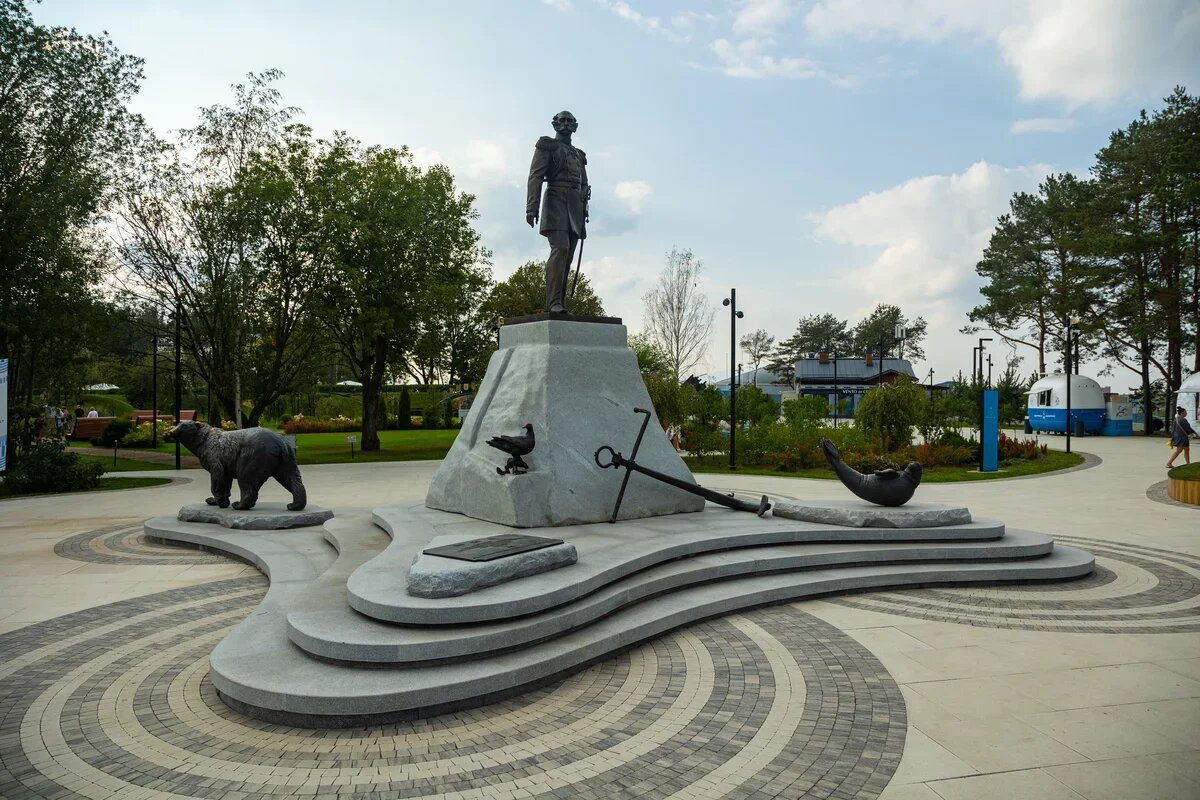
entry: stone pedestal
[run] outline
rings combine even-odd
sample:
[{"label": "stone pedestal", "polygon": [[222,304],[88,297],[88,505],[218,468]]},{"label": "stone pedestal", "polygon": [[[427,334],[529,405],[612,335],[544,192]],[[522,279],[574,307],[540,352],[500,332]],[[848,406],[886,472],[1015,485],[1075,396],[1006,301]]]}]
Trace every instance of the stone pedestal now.
[{"label": "stone pedestal", "polygon": [[972,518],[968,507],[929,503],[910,503],[895,507],[880,506],[861,500],[776,501],[771,513],[777,517],[810,522],[861,528],[932,528],[944,526],[969,524]]},{"label": "stone pedestal", "polygon": [[[426,498],[426,506],[515,527],[541,527],[608,521],[625,471],[598,468],[592,455],[604,444],[629,456],[642,419],[633,409],[652,407],[623,325],[551,319],[501,327],[499,350],[492,356],[484,379],[459,436],[434,477]],[[619,518],[628,519],[703,510],[704,499],[636,473],[630,477]],[[695,482],[654,417],[648,427],[636,460],[644,466],[690,482]],[[533,425],[537,446],[526,459],[531,471],[521,475],[498,475],[496,470],[507,462],[507,455],[485,444],[492,435],[516,435],[527,422]]]},{"label": "stone pedestal", "polygon": [[180,521],[217,524],[225,528],[245,530],[279,530],[320,525],[333,517],[333,511],[317,506],[309,505],[304,509],[296,511],[290,510],[283,503],[258,503],[253,509],[239,510],[231,507],[221,508],[203,503],[196,503],[182,506],[177,516]]}]

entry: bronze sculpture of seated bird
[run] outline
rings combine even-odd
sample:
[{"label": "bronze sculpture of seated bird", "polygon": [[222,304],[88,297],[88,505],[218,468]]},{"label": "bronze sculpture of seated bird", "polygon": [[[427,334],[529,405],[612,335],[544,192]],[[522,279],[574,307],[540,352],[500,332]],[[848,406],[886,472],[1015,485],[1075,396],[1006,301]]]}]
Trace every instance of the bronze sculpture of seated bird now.
[{"label": "bronze sculpture of seated bird", "polygon": [[901,472],[894,469],[881,470],[869,475],[858,472],[843,462],[836,447],[830,440],[823,438],[820,443],[826,459],[841,481],[853,494],[869,502],[885,506],[901,506],[912,497],[922,478],[922,466],[917,462],[910,462]]},{"label": "bronze sculpture of seated bird", "polygon": [[532,424],[528,423],[524,426],[525,434],[513,436],[501,435],[495,436],[487,441],[488,445],[511,455],[504,468],[496,468],[497,474],[501,475],[510,474],[523,474],[529,471],[529,466],[521,457],[527,455],[534,449],[535,439]]}]

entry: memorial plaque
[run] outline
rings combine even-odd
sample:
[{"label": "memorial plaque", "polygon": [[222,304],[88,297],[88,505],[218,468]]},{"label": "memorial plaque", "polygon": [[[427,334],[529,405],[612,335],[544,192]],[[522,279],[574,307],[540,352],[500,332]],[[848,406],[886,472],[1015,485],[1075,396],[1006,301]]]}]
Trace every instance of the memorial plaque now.
[{"label": "memorial plaque", "polygon": [[489,561],[557,545],[564,544],[563,540],[519,534],[500,534],[497,535],[424,550],[422,554],[475,562]]}]

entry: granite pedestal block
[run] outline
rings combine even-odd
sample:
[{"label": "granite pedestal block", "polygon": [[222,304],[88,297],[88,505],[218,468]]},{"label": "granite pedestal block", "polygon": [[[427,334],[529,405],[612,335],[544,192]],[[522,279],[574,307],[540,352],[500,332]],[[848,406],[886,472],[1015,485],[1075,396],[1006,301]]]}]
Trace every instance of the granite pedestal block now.
[{"label": "granite pedestal block", "polygon": [[[552,319],[501,327],[499,350],[493,355],[466,422],[434,478],[425,500],[428,507],[515,527],[546,527],[607,521],[612,511],[625,470],[599,469],[593,453],[604,444],[629,455],[643,418],[634,408],[653,408],[624,326]],[[619,516],[620,520],[701,511],[704,499],[640,474],[631,475]],[[651,419],[636,459],[639,464],[691,483],[695,481],[656,420]],[[537,446],[525,459],[531,471],[520,475],[497,475],[508,457],[485,443],[498,434],[516,435],[526,423],[532,423]]]},{"label": "granite pedestal block", "polygon": [[781,500],[774,504],[772,512],[774,516],[788,519],[858,528],[925,528],[967,524],[973,521],[968,507],[930,503],[908,503],[902,506],[890,507],[877,505],[864,500],[842,500],[799,501]]},{"label": "granite pedestal block", "polygon": [[178,520],[186,522],[207,523],[216,524],[226,528],[244,530],[279,530],[320,525],[334,516],[331,510],[311,505],[301,510],[289,510],[283,503],[259,503],[253,509],[241,510],[230,507],[223,508],[203,503],[183,505],[178,514]]},{"label": "granite pedestal block", "polygon": [[[565,542],[550,546],[484,561],[466,561],[420,552],[414,558],[407,575],[407,592],[411,595],[428,598],[440,598],[460,596],[481,589],[575,564],[578,558],[575,545]],[[477,540],[459,536],[441,536],[428,543],[431,548]]]}]

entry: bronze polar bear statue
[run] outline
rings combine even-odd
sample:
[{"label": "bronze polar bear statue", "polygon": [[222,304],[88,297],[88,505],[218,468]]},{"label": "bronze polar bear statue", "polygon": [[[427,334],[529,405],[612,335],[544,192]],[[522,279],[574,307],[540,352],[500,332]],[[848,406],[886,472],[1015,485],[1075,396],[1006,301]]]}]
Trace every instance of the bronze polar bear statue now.
[{"label": "bronze polar bear statue", "polygon": [[306,493],[297,464],[295,447],[276,432],[263,428],[223,431],[203,423],[183,421],[169,430],[164,438],[168,441],[178,441],[198,458],[202,467],[210,473],[212,495],[205,502],[223,508],[229,507],[232,482],[237,479],[240,497],[232,506],[236,509],[245,510],[255,507],[262,484],[272,477],[291,493],[293,501],[286,506],[290,510],[302,510],[306,504]]}]

